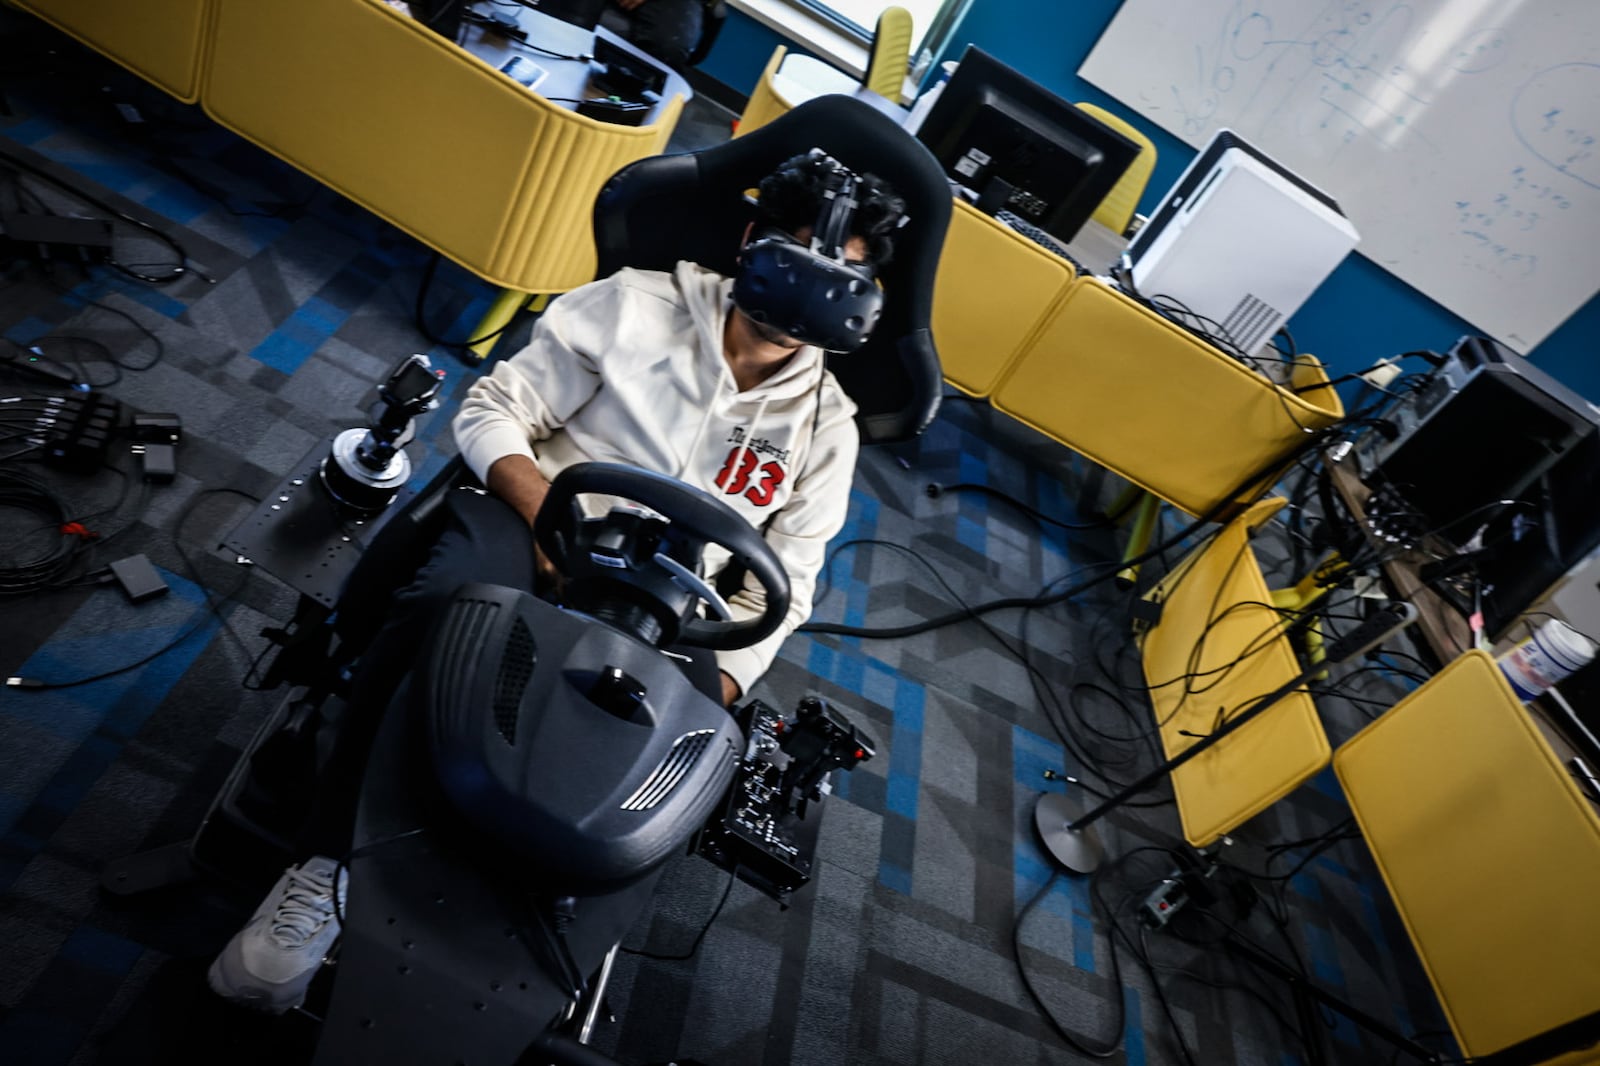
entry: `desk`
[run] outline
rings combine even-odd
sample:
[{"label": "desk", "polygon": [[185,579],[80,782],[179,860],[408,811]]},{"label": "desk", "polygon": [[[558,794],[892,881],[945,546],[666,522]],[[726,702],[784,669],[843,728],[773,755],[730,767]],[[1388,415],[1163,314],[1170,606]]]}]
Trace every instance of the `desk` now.
[{"label": "desk", "polygon": [[[376,0],[212,0],[215,14],[201,100],[211,117],[338,190],[486,280],[522,292],[562,292],[592,279],[597,262],[590,227],[591,204],[603,182],[624,165],[662,150],[683,104],[683,95],[671,96],[652,126],[629,127],[597,122],[526,90],[489,64]],[[524,11],[529,37],[571,43],[575,27]]]},{"label": "desk", "polygon": [[[643,64],[662,73],[666,80],[643,124],[656,125],[669,116],[669,103],[676,97],[686,101],[693,98],[693,91],[684,77],[602,25],[592,31],[522,6],[507,8],[496,5],[491,9],[497,14],[514,19],[527,34],[527,41],[545,50],[573,57],[592,54],[596,37],[623,49]],[[590,84],[591,64],[585,60],[559,59],[525,48],[519,48],[505,38],[487,32],[481,25],[464,23],[458,45],[497,70],[509,59],[518,55],[545,68],[549,75],[538,86],[536,95],[570,110],[577,106],[571,101],[602,98],[607,95]],[[489,9],[490,5],[480,3],[475,7]]]}]

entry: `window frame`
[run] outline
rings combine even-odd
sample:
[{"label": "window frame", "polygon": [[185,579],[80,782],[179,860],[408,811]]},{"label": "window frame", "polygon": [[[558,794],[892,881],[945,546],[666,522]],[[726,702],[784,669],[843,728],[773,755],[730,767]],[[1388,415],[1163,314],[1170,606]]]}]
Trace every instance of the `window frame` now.
[{"label": "window frame", "polygon": [[[780,33],[851,69],[858,75],[864,73],[874,28],[859,26],[830,7],[827,0],[729,0],[731,6],[748,14]],[[912,55],[907,75],[913,84],[919,83],[936,57],[947,49],[951,39],[974,0],[940,0],[938,11]],[[847,51],[837,46],[842,43],[854,46]],[[818,32],[807,31],[806,24],[815,27]]]}]

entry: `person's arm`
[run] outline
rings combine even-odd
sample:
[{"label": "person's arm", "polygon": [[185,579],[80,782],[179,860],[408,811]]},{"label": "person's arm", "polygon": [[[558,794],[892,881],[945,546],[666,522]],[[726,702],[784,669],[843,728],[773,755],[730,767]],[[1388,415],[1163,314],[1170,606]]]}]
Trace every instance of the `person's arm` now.
[{"label": "person's arm", "polygon": [[[600,374],[592,353],[607,350],[618,318],[619,287],[613,282],[598,282],[572,291],[551,304],[536,325],[527,346],[471,385],[453,422],[454,436],[465,461],[490,491],[512,506],[532,526],[550,486],[537,464],[532,445],[549,437],[591,399],[600,386]],[[536,546],[536,566],[545,578],[555,577],[553,567]]]},{"label": "person's arm", "polygon": [[[485,484],[489,491],[506,502],[526,520],[531,530],[550,488],[550,483],[532,459],[519,454],[511,454],[496,460],[489,469]],[[535,541],[535,558],[536,570],[544,581],[554,583],[560,582],[560,574]]]},{"label": "person's arm", "polygon": [[[610,279],[578,288],[555,300],[539,319],[526,347],[471,384],[452,423],[456,443],[467,465],[493,492],[504,495],[491,481],[491,470],[505,457],[520,456],[537,469],[533,445],[550,437],[593,397],[602,382],[596,356],[612,347],[623,294],[619,283]],[[515,465],[495,479],[509,492],[522,492],[522,504],[543,502],[540,484],[524,487],[527,478],[514,475]],[[532,520],[513,497],[504,497]]]},{"label": "person's arm", "polygon": [[530,458],[519,454],[503,456],[490,467],[485,482],[487,488],[513,507],[532,527],[550,487],[550,483]]}]

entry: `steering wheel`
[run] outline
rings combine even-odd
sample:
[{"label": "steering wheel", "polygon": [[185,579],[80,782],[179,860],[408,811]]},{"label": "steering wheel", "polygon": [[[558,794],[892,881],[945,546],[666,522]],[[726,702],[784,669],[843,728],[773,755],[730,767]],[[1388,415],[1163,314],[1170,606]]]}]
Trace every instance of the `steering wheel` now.
[{"label": "steering wheel", "polygon": [[[682,643],[717,650],[731,650],[751,646],[777,630],[792,600],[787,572],[757,530],[730,507],[699,489],[667,476],[615,463],[585,462],[568,467],[554,481],[534,523],[534,536],[539,546],[559,571],[569,572],[569,549],[582,514],[574,497],[591,492],[625,498],[661,514],[677,530],[703,543],[721,546],[758,581],[765,594],[765,612],[754,618],[738,622],[695,617],[686,622],[678,638]],[[714,605],[721,600],[690,572],[674,578],[679,587]]]}]

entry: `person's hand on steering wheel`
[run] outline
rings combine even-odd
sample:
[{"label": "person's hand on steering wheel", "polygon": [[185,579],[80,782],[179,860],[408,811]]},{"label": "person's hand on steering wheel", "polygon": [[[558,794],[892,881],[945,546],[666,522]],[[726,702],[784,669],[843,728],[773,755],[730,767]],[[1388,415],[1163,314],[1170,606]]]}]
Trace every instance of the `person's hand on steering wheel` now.
[{"label": "person's hand on steering wheel", "polygon": [[[686,645],[724,651],[749,647],[778,630],[790,604],[790,580],[780,560],[758,530],[725,503],[675,478],[615,463],[585,462],[568,467],[551,485],[537,512],[533,530],[539,548],[557,570],[572,576],[579,517],[574,497],[587,492],[629,500],[664,518],[697,553],[707,545],[725,548],[731,557],[763,591],[764,607],[757,617],[734,620],[714,588],[684,566],[658,554],[655,561],[676,589],[717,609],[718,617],[685,616],[675,639]],[[741,694],[732,679],[723,680],[724,700]],[[630,571],[615,571],[619,578]]]}]

